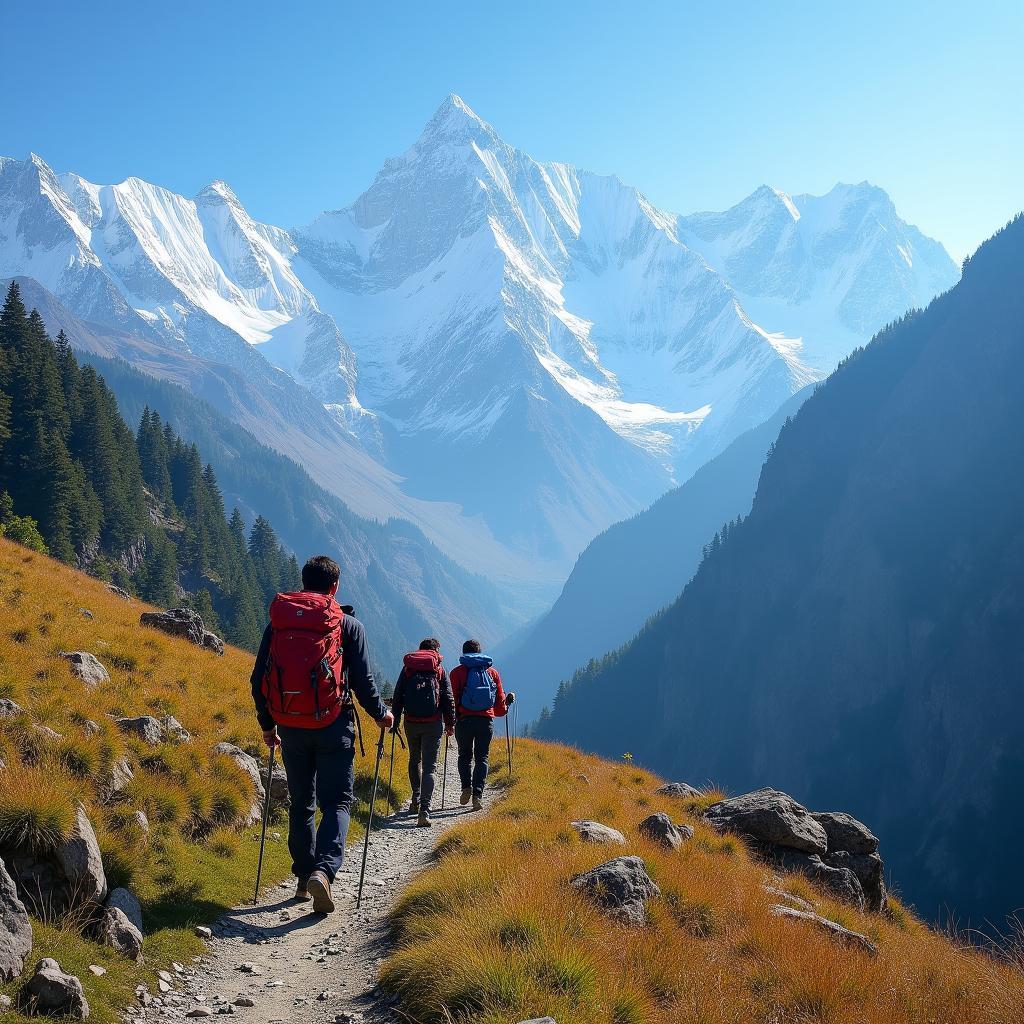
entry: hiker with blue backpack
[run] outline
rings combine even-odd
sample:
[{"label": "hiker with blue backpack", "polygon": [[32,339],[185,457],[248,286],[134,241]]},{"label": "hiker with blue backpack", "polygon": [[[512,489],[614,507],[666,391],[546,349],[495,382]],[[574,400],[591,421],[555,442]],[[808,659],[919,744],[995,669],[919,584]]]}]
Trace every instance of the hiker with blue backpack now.
[{"label": "hiker with blue backpack", "polygon": [[482,798],[488,771],[488,759],[495,717],[504,717],[515,700],[514,692],[505,693],[500,676],[491,658],[483,653],[480,642],[468,639],[464,644],[460,664],[453,669],[450,676],[457,717],[455,732],[458,749],[458,768],[462,790],[460,802],[464,807],[472,800],[473,811],[483,808]]},{"label": "hiker with blue backpack", "polygon": [[438,758],[443,735],[452,736],[455,726],[455,704],[451,684],[443,666],[439,640],[427,637],[420,644],[418,650],[405,656],[402,670],[396,683],[392,704],[396,731],[404,713],[409,757],[409,777],[412,793],[410,814],[418,814],[418,827],[430,827],[432,823],[430,815]]}]

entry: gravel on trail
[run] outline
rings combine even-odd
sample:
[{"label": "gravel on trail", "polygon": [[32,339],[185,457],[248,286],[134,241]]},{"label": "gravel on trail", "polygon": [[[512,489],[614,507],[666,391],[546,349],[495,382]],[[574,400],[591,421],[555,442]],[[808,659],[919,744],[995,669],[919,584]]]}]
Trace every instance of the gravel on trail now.
[{"label": "gravel on trail", "polygon": [[[402,811],[375,822],[370,842],[362,907],[355,909],[363,840],[349,843],[342,869],[332,887],[337,910],[329,915],[313,914],[310,904],[294,900],[295,879],[264,890],[259,905],[238,906],[213,923],[206,956],[162,973],[158,991],[139,986],[137,1003],[127,1010],[129,1024],[147,1024],[232,1014],[243,1024],[379,1024],[403,1019],[393,1011],[391,999],[377,989],[378,969],[389,952],[387,912],[416,873],[429,866],[434,846],[444,831],[475,812],[458,805],[460,789],[452,746],[448,760],[447,809],[432,811],[433,828],[418,828],[415,817]],[[495,797],[494,790],[485,792],[485,809]]]}]

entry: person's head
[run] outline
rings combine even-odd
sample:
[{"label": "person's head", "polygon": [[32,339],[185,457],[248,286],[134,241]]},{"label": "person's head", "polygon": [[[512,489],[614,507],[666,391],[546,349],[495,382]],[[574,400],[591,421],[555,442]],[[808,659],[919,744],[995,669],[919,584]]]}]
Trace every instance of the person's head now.
[{"label": "person's head", "polygon": [[430,637],[422,640],[419,645],[419,650],[428,651],[440,652],[440,642],[435,638]]},{"label": "person's head", "polygon": [[469,639],[464,642],[463,647],[463,654],[478,654],[482,652],[482,648],[480,642],[474,639]]},{"label": "person's head", "polygon": [[302,568],[302,583],[304,591],[318,593],[334,595],[338,587],[340,576],[340,568],[334,560],[325,555],[319,555],[310,558]]}]

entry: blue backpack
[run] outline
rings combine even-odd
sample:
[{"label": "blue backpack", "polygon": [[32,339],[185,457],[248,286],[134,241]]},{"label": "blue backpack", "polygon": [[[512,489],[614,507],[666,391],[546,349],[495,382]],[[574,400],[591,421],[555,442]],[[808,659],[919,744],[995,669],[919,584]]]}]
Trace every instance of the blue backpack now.
[{"label": "blue backpack", "polygon": [[461,694],[460,705],[466,711],[478,712],[487,711],[495,706],[497,694],[497,684],[489,669],[492,664],[492,658],[481,654],[471,654],[461,656],[460,662],[467,670],[466,682]]}]

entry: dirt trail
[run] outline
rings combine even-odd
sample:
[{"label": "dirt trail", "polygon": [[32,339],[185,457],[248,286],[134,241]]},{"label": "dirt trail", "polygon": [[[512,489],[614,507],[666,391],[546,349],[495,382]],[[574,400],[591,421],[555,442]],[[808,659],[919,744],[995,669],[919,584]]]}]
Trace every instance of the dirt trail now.
[{"label": "dirt trail", "polygon": [[[171,991],[151,993],[152,1003],[134,1011],[131,1021],[154,1022],[233,1013],[241,1024],[270,1024],[274,1022],[313,1024],[371,1024],[396,1020],[386,997],[377,990],[377,970],[388,953],[386,915],[391,904],[418,871],[427,866],[437,837],[471,811],[458,806],[459,788],[453,744],[448,758],[447,809],[433,813],[433,828],[416,828],[415,817],[400,813],[375,825],[370,844],[362,908],[354,909],[363,843],[350,843],[333,890],[338,911],[330,915],[313,914],[308,905],[293,900],[294,881],[264,891],[260,905],[237,907],[215,922],[207,956],[167,975],[164,983]],[[440,804],[441,780],[439,772],[435,803]],[[485,808],[494,799],[494,792],[485,793]],[[251,1000],[252,1006],[236,1004],[238,998]]]}]

